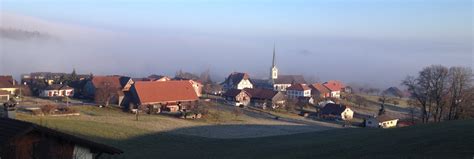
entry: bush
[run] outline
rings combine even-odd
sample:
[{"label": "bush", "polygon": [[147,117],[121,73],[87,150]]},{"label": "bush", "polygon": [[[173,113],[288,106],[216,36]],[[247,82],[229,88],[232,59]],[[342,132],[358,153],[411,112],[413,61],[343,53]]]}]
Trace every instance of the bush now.
[{"label": "bush", "polygon": [[79,112],[75,109],[73,109],[69,107],[65,107],[57,109],[63,114],[70,114],[77,113]]},{"label": "bush", "polygon": [[57,106],[53,105],[45,105],[41,107],[41,112],[42,110],[43,114],[54,114],[54,113],[57,108]]}]

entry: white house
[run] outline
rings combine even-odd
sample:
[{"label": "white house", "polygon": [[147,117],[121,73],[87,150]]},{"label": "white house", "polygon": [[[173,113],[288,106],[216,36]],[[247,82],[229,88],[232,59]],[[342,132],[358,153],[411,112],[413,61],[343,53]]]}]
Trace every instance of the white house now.
[{"label": "white house", "polygon": [[306,97],[311,97],[311,88],[310,88],[305,84],[293,84],[293,85],[287,88],[286,87],[286,92],[287,96],[291,98]]},{"label": "white house", "polygon": [[353,117],[354,112],[348,107],[346,105],[327,103],[321,111],[321,116],[325,118],[333,118],[345,120],[351,120]]},{"label": "white house", "polygon": [[66,97],[64,96],[70,97],[74,95],[74,89],[66,85],[58,84],[52,84],[44,89],[40,94],[41,97]]},{"label": "white house", "polygon": [[365,126],[368,127],[372,127],[389,128],[396,127],[399,119],[397,118],[391,117],[386,115],[382,115],[374,118],[370,118],[365,120]]},{"label": "white house", "polygon": [[241,90],[245,88],[253,88],[253,85],[249,78],[249,76],[247,73],[233,72],[235,73],[230,74],[222,84],[224,90],[226,91],[232,89],[237,89]]}]

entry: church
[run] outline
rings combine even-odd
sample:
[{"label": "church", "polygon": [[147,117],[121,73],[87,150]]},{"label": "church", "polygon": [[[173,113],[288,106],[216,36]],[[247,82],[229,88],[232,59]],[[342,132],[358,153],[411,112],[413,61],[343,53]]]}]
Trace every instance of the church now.
[{"label": "church", "polygon": [[276,57],[275,46],[274,44],[273,52],[272,65],[270,69],[270,79],[269,81],[271,85],[275,91],[286,91],[287,88],[294,84],[306,84],[306,82],[303,76],[301,75],[279,75],[277,66],[276,65]]}]

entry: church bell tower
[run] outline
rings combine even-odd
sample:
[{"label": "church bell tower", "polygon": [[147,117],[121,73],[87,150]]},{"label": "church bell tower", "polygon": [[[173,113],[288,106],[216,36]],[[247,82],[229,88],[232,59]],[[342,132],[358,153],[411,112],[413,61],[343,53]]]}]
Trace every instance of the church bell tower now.
[{"label": "church bell tower", "polygon": [[272,82],[276,79],[278,78],[278,68],[276,67],[275,60],[275,43],[274,46],[273,51],[273,55],[272,66],[270,72],[270,78]]}]

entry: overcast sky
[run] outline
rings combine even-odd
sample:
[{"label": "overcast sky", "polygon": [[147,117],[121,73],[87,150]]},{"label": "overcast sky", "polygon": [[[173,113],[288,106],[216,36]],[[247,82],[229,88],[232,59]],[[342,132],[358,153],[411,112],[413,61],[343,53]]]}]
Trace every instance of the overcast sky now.
[{"label": "overcast sky", "polygon": [[0,0],[2,34],[0,46],[0,74],[11,74],[18,76],[22,73],[37,71],[69,72],[75,67],[79,73],[110,74],[120,74],[139,77],[153,73],[172,75],[179,69],[192,72],[200,72],[209,68],[218,80],[234,71],[247,72],[253,77],[268,79],[273,43],[276,43],[277,65],[282,74],[301,74],[322,80],[337,79],[350,83],[370,84],[379,87],[398,86],[401,80],[410,74],[414,74],[423,67],[433,64],[437,64],[473,67],[474,60],[473,49],[473,0],[355,0],[279,1],[261,0],[235,1],[199,0],[195,1],[175,0],[148,1],[140,0],[110,0],[106,1],[86,0]]}]

